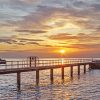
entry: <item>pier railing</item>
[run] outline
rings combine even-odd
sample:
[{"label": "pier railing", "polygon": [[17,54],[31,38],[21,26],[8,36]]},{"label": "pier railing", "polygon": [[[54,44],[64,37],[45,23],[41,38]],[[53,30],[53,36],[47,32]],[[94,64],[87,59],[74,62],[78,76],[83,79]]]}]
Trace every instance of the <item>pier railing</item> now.
[{"label": "pier railing", "polygon": [[6,69],[21,68],[26,68],[33,67],[37,67],[46,66],[44,67],[48,66],[61,65],[69,64],[80,63],[85,63],[92,62],[92,61],[97,59],[89,58],[80,58],[82,59],[74,58],[65,58],[67,59],[64,58],[60,59],[62,58],[58,59],[49,60],[51,59],[45,59],[31,60],[33,61],[27,60],[13,61],[6,61],[6,64],[0,64],[0,69]]}]

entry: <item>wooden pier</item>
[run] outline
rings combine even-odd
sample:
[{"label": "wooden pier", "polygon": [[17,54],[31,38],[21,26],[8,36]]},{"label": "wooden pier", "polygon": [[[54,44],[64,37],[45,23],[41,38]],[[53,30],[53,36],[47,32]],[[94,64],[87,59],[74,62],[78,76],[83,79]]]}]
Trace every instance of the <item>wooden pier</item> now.
[{"label": "wooden pier", "polygon": [[[20,90],[21,84],[21,72],[35,71],[36,73],[36,85],[39,85],[39,71],[41,70],[45,70],[49,69],[50,71],[50,79],[52,84],[54,79],[53,77],[54,75],[53,70],[57,68],[61,68],[61,74],[62,74],[61,76],[64,81],[64,68],[66,67],[70,67],[70,77],[73,77],[73,70],[74,72],[73,67],[76,66],[77,66],[78,70],[77,74],[79,77],[80,73],[80,67],[83,67],[84,68],[83,72],[86,73],[87,65],[91,67],[90,65],[93,63],[93,59],[90,58],[86,59],[63,59],[59,58],[61,59],[47,60],[40,60],[36,58],[38,57],[29,57],[29,59],[21,61],[6,61],[6,64],[4,64],[0,65],[0,74],[5,74],[16,73],[17,75],[17,90],[20,91],[21,89]],[[82,65],[84,66],[81,66]]]}]

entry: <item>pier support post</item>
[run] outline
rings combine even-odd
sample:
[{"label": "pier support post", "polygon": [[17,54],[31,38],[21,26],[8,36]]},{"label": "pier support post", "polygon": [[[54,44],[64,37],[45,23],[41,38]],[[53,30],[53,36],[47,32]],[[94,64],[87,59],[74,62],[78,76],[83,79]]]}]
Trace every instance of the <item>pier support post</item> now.
[{"label": "pier support post", "polygon": [[80,75],[80,65],[78,65],[78,75]]},{"label": "pier support post", "polygon": [[70,69],[70,76],[73,77],[73,66],[71,66]]},{"label": "pier support post", "polygon": [[86,72],[86,65],[84,65],[84,75]]},{"label": "pier support post", "polygon": [[64,80],[64,69],[63,65],[61,69],[62,75],[62,80]]},{"label": "pier support post", "polygon": [[39,70],[36,70],[36,85],[39,85]]},{"label": "pier support post", "polygon": [[19,93],[20,89],[20,80],[21,82],[20,76],[20,72],[17,72],[17,90]]},{"label": "pier support post", "polygon": [[50,75],[51,85],[53,82],[53,69],[50,69]]},{"label": "pier support post", "polygon": [[91,70],[91,65],[89,63],[89,70]]}]

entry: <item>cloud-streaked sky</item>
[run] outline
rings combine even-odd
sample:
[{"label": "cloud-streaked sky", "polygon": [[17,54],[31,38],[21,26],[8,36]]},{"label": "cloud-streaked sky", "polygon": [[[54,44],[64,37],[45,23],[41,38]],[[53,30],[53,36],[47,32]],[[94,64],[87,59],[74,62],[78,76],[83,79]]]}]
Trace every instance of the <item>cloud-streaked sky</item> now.
[{"label": "cloud-streaked sky", "polygon": [[66,57],[100,57],[100,5],[100,0],[0,0],[0,56],[5,57],[19,57],[31,55],[36,55],[40,57],[56,57],[60,56],[59,52],[57,52],[61,49],[65,49],[66,51]]}]

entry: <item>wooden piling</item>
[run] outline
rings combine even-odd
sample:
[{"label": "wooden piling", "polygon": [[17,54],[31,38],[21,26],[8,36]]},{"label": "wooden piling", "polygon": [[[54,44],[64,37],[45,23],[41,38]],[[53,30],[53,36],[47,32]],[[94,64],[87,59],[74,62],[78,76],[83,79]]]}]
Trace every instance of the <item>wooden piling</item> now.
[{"label": "wooden piling", "polygon": [[80,65],[78,65],[78,75],[80,75]]},{"label": "wooden piling", "polygon": [[17,72],[17,91],[20,91],[20,84],[21,86],[20,80],[21,82],[20,76],[20,72]]},{"label": "wooden piling", "polygon": [[36,85],[39,85],[39,70],[36,70]]},{"label": "wooden piling", "polygon": [[63,65],[61,69],[62,75],[62,80],[64,80],[64,69]]},{"label": "wooden piling", "polygon": [[50,75],[51,85],[53,82],[53,69],[50,69]]},{"label": "wooden piling", "polygon": [[70,76],[73,77],[73,66],[71,66],[70,69]]},{"label": "wooden piling", "polygon": [[84,75],[86,72],[86,65],[84,65]]}]

